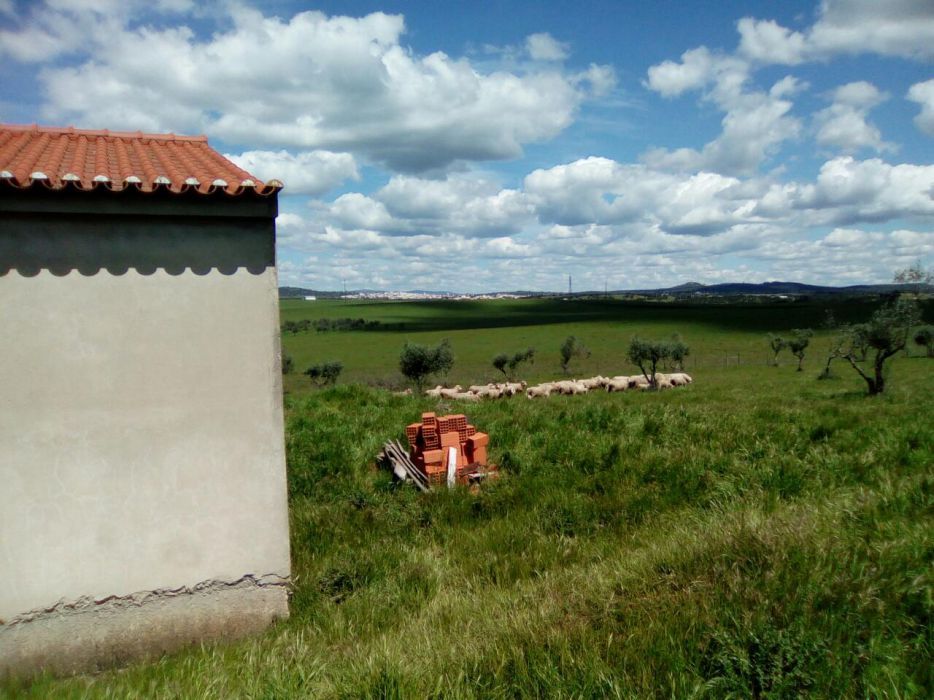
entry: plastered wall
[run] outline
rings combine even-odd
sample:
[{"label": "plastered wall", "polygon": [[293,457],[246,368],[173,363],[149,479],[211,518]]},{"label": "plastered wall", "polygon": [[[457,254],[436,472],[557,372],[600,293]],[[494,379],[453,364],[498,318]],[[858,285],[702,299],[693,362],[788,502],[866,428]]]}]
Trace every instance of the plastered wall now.
[{"label": "plastered wall", "polygon": [[[221,222],[180,218],[81,218],[20,214],[4,219],[0,210],[0,257],[7,251],[8,271],[0,270],[0,628],[0,671],[25,672],[44,665],[67,671],[101,667],[196,640],[255,631],[286,613],[289,558],[276,275],[272,257],[272,218]],[[109,263],[117,271],[70,268],[62,245],[83,261],[108,238],[123,248]],[[37,255],[11,263],[11,240],[31,236]],[[56,267],[42,265],[43,237],[56,249]],[[223,271],[210,262],[219,249],[225,252]],[[148,270],[134,264],[141,255],[151,262]]]}]

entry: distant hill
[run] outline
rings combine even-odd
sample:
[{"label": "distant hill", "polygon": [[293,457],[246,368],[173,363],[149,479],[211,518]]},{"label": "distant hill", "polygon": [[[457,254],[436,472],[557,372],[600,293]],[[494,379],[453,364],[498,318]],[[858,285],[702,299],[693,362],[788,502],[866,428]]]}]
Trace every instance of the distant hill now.
[{"label": "distant hill", "polygon": [[[723,283],[707,285],[692,281],[671,287],[658,289],[615,290],[610,294],[636,294],[648,296],[731,296],[758,295],[783,296],[846,295],[877,295],[908,291],[921,291],[928,294],[934,293],[934,285],[889,284],[878,284],[839,286],[812,285],[794,282],[774,281],[759,283]],[[315,290],[285,286],[279,288],[279,298],[302,298],[306,296],[314,296],[318,298],[340,298],[345,292]],[[517,296],[570,296],[562,292],[548,293],[528,291],[497,291],[484,294],[513,294]],[[414,294],[431,294],[439,296],[456,296],[451,292],[409,290]],[[603,296],[603,292],[585,291],[571,293],[572,297],[591,296]],[[347,294],[378,294],[380,290],[348,290]]]},{"label": "distant hill", "polygon": [[[838,286],[827,286],[779,281],[771,281],[763,283],[723,283],[711,285],[703,285],[693,282],[665,289],[649,290],[641,290],[641,293],[655,294],[728,295],[784,295],[791,296],[814,295],[831,295],[848,294],[852,295],[881,294],[903,291],[916,291],[915,285],[889,283],[885,284]],[[934,287],[928,285],[921,290],[928,292],[934,291]]]},{"label": "distant hill", "polygon": [[314,296],[317,298],[339,298],[343,293],[339,292],[314,290],[296,287],[284,286],[279,287],[279,298],[303,298],[307,296]]}]

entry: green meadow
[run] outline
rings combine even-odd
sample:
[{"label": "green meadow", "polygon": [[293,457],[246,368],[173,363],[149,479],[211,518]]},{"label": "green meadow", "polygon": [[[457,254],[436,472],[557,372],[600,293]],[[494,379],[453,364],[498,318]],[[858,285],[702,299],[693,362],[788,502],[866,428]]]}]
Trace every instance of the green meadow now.
[{"label": "green meadow", "polygon": [[[159,659],[99,675],[0,684],[0,695],[29,697],[262,698],[724,698],[927,698],[934,694],[931,591],[934,548],[934,364],[919,347],[892,360],[885,395],[869,398],[862,380],[847,366],[835,364],[835,378],[817,381],[829,343],[825,302],[701,304],[556,299],[483,302],[370,303],[282,301],[282,320],[360,318],[381,323],[371,330],[286,333],[282,343],[296,369],[284,378],[293,582],[291,617],[254,639],[197,646]],[[523,396],[466,405],[392,394],[404,385],[397,365],[404,341],[432,344],[448,337],[457,358],[447,384],[495,380],[492,356],[536,347],[535,362],[522,373],[531,382],[561,377],[558,349],[565,336],[576,335],[591,351],[590,358],[571,362],[572,376],[636,373],[624,358],[630,337],[666,338],[677,331],[692,349],[687,368],[695,383],[665,392],[594,393],[529,401]],[[474,493],[463,488],[421,494],[373,467],[382,442],[397,437],[424,411],[462,412],[491,437],[490,454],[503,476]],[[787,353],[769,367],[765,333],[815,328],[802,373]],[[337,387],[316,390],[302,370],[329,359],[345,364]],[[837,321],[864,320],[874,307],[870,302],[830,301]]]}]

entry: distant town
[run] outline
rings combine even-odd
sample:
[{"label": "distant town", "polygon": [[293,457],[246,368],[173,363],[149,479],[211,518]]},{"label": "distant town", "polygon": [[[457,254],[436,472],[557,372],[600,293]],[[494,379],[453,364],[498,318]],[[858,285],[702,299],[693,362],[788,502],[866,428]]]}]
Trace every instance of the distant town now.
[{"label": "distant town", "polygon": [[826,286],[774,281],[762,283],[726,283],[707,285],[691,282],[667,288],[628,290],[598,290],[567,292],[548,292],[523,290],[476,293],[418,290],[396,291],[375,290],[325,291],[287,286],[279,287],[280,298],[304,299],[310,301],[325,299],[402,301],[461,300],[465,301],[551,297],[651,297],[701,298],[708,297],[764,297],[776,300],[801,298],[806,296],[837,295],[859,296],[888,294],[905,291],[928,294],[934,293],[934,286],[925,284],[872,284],[845,286]]}]

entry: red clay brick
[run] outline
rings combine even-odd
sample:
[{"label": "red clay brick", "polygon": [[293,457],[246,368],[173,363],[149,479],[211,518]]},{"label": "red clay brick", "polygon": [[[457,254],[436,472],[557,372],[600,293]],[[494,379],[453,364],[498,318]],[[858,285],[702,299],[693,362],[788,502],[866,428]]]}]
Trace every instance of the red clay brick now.
[{"label": "red clay brick", "polygon": [[489,442],[489,437],[487,434],[478,432],[468,438],[468,442],[476,447],[487,446]]}]

